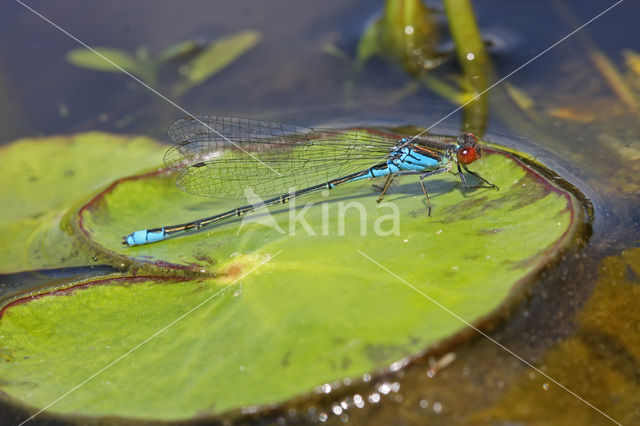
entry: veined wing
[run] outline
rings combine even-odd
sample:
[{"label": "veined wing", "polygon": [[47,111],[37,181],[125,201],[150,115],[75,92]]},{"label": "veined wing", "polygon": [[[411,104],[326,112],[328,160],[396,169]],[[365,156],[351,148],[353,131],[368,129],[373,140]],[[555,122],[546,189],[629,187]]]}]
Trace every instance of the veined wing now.
[{"label": "veined wing", "polygon": [[166,165],[171,168],[180,168],[188,165],[210,160],[220,155],[220,151],[237,149],[249,157],[262,150],[283,149],[296,145],[306,145],[308,134],[313,133],[312,129],[274,122],[244,118],[207,115],[192,117],[186,117],[178,120],[169,127],[168,134],[177,143],[165,153],[164,160]]},{"label": "veined wing", "polygon": [[184,191],[193,194],[217,198],[241,198],[245,196],[245,190],[250,188],[253,192],[262,197],[274,196],[324,183],[339,175],[340,165],[331,167],[324,163],[319,168],[317,163],[313,163],[300,159],[287,160],[286,166],[273,163],[281,172],[280,176],[275,174],[264,167],[256,168],[254,163],[249,163],[244,159],[226,159],[218,161],[195,164],[184,169],[179,175],[176,181],[177,186]]},{"label": "veined wing", "polygon": [[313,140],[306,144],[292,147],[283,152],[268,151],[268,155],[260,155],[260,161],[239,150],[229,150],[220,152],[217,157],[184,167],[177,179],[176,184],[183,191],[198,195],[219,198],[242,198],[245,194],[245,188],[250,187],[259,196],[274,196],[327,182],[332,179],[344,176],[370,167],[385,160],[389,153],[388,147],[393,145],[394,138],[385,138],[386,145],[377,145],[381,140],[374,139],[375,145],[366,144],[372,137],[380,138],[368,132],[351,130],[342,133],[332,132],[329,139],[323,134],[324,139]]},{"label": "veined wing", "polygon": [[202,137],[217,138],[235,140],[241,140],[248,137],[277,138],[281,136],[289,136],[293,134],[304,134],[314,131],[304,127],[271,121],[248,118],[211,115],[197,115],[195,116],[189,116],[179,119],[172,123],[168,129],[169,136],[176,142],[198,139]]},{"label": "veined wing", "polygon": [[178,120],[170,126],[168,132],[171,138],[177,143],[166,152],[164,159],[165,163],[169,168],[180,169],[190,165],[209,162],[221,157],[228,151],[239,151],[249,161],[257,161],[261,166],[276,174],[270,167],[275,168],[270,162],[277,162],[297,151],[297,158],[301,155],[298,149],[308,147],[309,160],[335,162],[349,159],[348,152],[353,151],[355,145],[359,145],[361,150],[379,150],[382,158],[395,143],[395,139],[390,136],[361,131],[357,134],[353,131],[312,129],[270,121],[233,117],[204,115],[195,117],[189,117]]}]

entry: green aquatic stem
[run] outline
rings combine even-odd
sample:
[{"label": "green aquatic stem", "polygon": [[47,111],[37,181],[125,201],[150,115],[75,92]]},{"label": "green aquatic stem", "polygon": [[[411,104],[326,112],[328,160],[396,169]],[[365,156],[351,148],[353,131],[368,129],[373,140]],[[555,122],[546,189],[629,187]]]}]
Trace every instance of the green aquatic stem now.
[{"label": "green aquatic stem", "polygon": [[423,71],[417,67],[414,58],[416,49],[420,50],[422,55],[433,56],[434,52],[434,42],[437,37],[437,30],[430,10],[419,0],[390,0],[385,3],[385,9],[381,21],[381,46],[391,55],[399,58],[407,71],[413,74]]},{"label": "green aquatic stem", "polygon": [[463,128],[482,135],[486,127],[488,118],[488,97],[480,94],[487,90],[491,65],[485,49],[484,43],[477,25],[473,9],[470,0],[445,0],[444,5],[451,33],[455,43],[457,57],[463,72],[465,84],[470,88],[473,96],[477,96],[474,100],[465,105],[463,111]]},{"label": "green aquatic stem", "polygon": [[439,64],[438,55],[435,48],[438,38],[438,28],[431,12],[420,0],[387,0],[381,18],[366,28],[362,35],[358,47],[356,64],[359,68],[372,56],[381,55],[399,64],[410,74],[416,76],[424,73],[425,68],[433,68]]},{"label": "green aquatic stem", "polygon": [[470,100],[471,100],[471,96],[468,94],[459,90],[455,87],[446,83],[446,82],[433,75],[427,74],[420,77],[421,84],[423,84],[435,93],[454,104],[461,105]]}]

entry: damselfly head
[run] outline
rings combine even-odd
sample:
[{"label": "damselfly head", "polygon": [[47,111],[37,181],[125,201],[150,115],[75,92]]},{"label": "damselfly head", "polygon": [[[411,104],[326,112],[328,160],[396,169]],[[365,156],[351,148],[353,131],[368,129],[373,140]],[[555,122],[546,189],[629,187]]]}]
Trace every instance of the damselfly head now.
[{"label": "damselfly head", "polygon": [[481,157],[481,150],[476,138],[472,133],[468,132],[463,134],[458,137],[458,141],[459,147],[456,152],[457,161],[463,164],[469,164],[473,162]]}]

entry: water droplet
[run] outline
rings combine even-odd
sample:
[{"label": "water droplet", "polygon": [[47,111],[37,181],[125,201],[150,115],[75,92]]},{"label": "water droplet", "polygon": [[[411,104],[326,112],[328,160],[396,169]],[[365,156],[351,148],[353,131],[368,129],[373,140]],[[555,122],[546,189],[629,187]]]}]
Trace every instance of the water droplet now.
[{"label": "water droplet", "polygon": [[359,408],[363,408],[365,404],[363,398],[359,394],[355,394],[353,398],[355,406]]},{"label": "water droplet", "polygon": [[391,385],[387,382],[384,383],[378,386],[378,391],[381,393],[386,395],[387,394],[391,391]]},{"label": "water droplet", "polygon": [[380,400],[381,399],[380,394],[376,393],[372,393],[374,394],[369,395],[368,400],[372,403],[378,403]]}]

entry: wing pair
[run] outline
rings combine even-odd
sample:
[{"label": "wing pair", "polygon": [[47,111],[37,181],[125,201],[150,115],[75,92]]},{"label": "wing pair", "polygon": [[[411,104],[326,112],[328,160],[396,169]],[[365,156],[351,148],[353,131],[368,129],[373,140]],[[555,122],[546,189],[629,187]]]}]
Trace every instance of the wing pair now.
[{"label": "wing pair", "polygon": [[332,130],[312,129],[268,121],[243,118],[205,115],[177,120],[168,129],[169,136],[177,143],[165,153],[164,160],[168,167],[181,170],[175,183],[182,191],[198,195],[217,198],[242,198],[247,186],[260,196],[274,196],[326,182],[333,179],[368,168],[378,163],[385,161],[396,141],[395,136],[364,130]]}]

